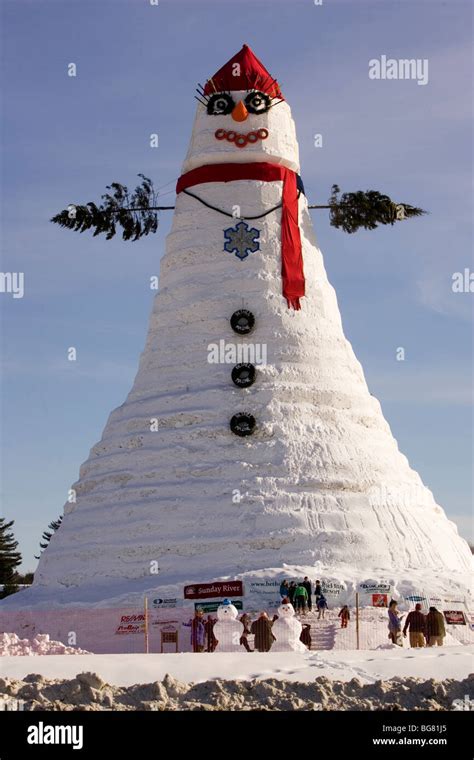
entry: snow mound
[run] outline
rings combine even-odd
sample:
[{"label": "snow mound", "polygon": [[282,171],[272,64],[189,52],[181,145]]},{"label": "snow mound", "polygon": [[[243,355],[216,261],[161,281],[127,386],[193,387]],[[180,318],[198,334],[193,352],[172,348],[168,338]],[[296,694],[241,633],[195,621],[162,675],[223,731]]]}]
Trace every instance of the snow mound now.
[{"label": "snow mound", "polygon": [[0,656],[25,655],[33,656],[40,655],[65,654],[67,655],[88,654],[87,650],[83,650],[75,647],[68,646],[61,642],[57,641],[51,640],[49,634],[37,634],[32,640],[28,639],[20,639],[18,635],[14,633],[0,633]]},{"label": "snow mound", "polygon": [[27,709],[48,710],[110,710],[119,711],[150,710],[203,710],[207,711],[284,710],[429,710],[433,711],[463,709],[467,694],[469,701],[474,695],[474,675],[459,681],[452,679],[441,680],[414,678],[397,678],[364,685],[358,677],[344,683],[321,675],[311,682],[293,682],[272,678],[264,680],[226,680],[214,679],[199,683],[183,683],[167,673],[162,681],[123,687],[110,685],[95,673],[82,673],[71,679],[46,679],[33,674],[27,676],[22,680],[0,679],[0,698],[21,700]]}]

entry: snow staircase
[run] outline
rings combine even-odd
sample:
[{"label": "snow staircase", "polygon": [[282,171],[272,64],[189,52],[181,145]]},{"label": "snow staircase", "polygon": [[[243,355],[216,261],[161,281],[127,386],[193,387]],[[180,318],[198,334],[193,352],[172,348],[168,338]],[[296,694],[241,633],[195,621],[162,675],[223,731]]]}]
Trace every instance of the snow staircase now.
[{"label": "snow staircase", "polygon": [[298,618],[302,624],[310,624],[311,628],[310,632],[312,641],[311,650],[329,650],[334,648],[335,643],[337,622],[328,617],[328,613],[326,611],[326,618],[318,620],[318,613],[313,611],[312,612]]}]

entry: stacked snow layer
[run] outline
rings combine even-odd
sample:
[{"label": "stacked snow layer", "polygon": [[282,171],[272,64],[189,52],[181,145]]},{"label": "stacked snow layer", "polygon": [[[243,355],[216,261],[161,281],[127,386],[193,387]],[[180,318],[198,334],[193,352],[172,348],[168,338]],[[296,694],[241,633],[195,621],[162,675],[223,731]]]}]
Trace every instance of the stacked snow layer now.
[{"label": "stacked snow layer", "polygon": [[25,638],[21,640],[18,635],[14,633],[0,633],[0,656],[31,655],[44,655],[63,654],[67,655],[86,654],[90,653],[86,651],[75,647],[70,647],[58,641],[51,641],[49,634],[38,634],[31,640]]}]

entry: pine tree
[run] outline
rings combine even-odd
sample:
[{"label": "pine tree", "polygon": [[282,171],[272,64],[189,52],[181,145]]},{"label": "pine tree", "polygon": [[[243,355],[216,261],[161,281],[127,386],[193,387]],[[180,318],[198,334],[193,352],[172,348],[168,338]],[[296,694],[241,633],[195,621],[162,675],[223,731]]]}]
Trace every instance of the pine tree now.
[{"label": "pine tree", "polygon": [[15,539],[13,534],[10,530],[15,521],[6,522],[5,518],[0,518],[0,587],[0,599],[18,591],[17,581],[18,575],[15,568],[21,564],[22,558],[20,552],[17,551],[18,543]]},{"label": "pine tree", "polygon": [[49,530],[44,531],[42,535],[42,539],[40,542],[41,553],[37,556],[35,555],[36,560],[40,558],[41,554],[48,545],[54,533],[60,526],[62,522],[63,517],[61,514],[58,519],[51,522],[48,526]]},{"label": "pine tree", "polygon": [[31,571],[29,571],[25,573],[21,573],[17,574],[17,581],[19,585],[30,585],[33,583],[34,579],[34,573]]}]

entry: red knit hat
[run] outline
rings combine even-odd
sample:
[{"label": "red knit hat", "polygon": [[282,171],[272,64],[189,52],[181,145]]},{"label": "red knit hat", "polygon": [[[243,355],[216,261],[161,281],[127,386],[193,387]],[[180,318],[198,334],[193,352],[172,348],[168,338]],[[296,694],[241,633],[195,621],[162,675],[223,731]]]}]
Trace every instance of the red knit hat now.
[{"label": "red knit hat", "polygon": [[278,83],[273,78],[248,46],[244,44],[241,50],[235,55],[207,81],[204,90],[205,95],[210,95],[215,92],[257,89],[275,98],[283,99]]}]

